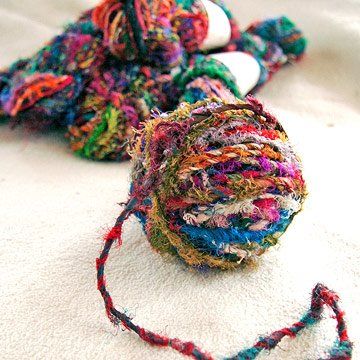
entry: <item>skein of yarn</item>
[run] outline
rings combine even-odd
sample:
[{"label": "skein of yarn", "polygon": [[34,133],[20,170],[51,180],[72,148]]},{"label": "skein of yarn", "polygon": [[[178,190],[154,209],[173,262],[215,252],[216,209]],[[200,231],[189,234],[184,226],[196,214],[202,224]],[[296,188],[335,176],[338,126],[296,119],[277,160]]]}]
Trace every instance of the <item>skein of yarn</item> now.
[{"label": "skein of yarn", "polygon": [[72,150],[84,157],[97,160],[120,160],[128,157],[126,145],[131,133],[131,127],[138,128],[140,123],[146,120],[151,108],[155,107],[165,111],[174,109],[179,102],[185,101],[191,103],[208,98],[215,97],[230,101],[236,98],[242,98],[252,90],[254,91],[265,83],[277,71],[287,62],[287,57],[276,43],[272,43],[250,33],[243,33],[241,39],[233,44],[243,52],[233,52],[219,53],[206,56],[196,55],[190,57],[188,62],[176,71],[169,72],[154,67],[123,64],[114,59],[104,67],[100,69],[100,73],[106,73],[105,77],[95,75],[92,82],[85,90],[86,95],[83,103],[80,107],[79,115],[74,124],[69,127],[68,136],[70,138]]},{"label": "skein of yarn", "polygon": [[178,103],[184,101],[192,103],[215,96],[228,101],[233,100],[237,97],[242,98],[252,90],[261,86],[277,71],[286,63],[287,58],[277,44],[263,40],[256,35],[243,33],[242,38],[248,40],[235,43],[237,47],[241,48],[244,52],[230,52],[214,54],[206,56],[200,55],[194,55],[178,70],[170,72],[152,67],[127,64],[122,63],[113,58],[100,68],[84,91],[86,95],[79,109],[76,121],[69,127],[68,136],[70,140],[72,150],[82,157],[98,160],[121,160],[128,157],[126,145],[131,133],[131,128],[138,128],[140,123],[145,120],[150,113],[151,108],[155,107],[165,111],[174,109]]},{"label": "skein of yarn", "polygon": [[[41,130],[53,125],[68,126],[67,136],[70,140],[71,148],[77,155],[96,160],[121,160],[128,157],[126,145],[131,133],[131,127],[138,128],[140,123],[148,117],[152,108],[157,108],[163,111],[173,110],[181,101],[193,102],[215,96],[229,100],[246,95],[250,90],[254,91],[268,80],[288,59],[277,42],[272,42],[251,33],[244,32],[240,34],[228,10],[218,1],[210,2],[230,19],[231,42],[225,49],[229,52],[224,54],[213,54],[205,58],[200,55],[182,57],[183,62],[179,68],[170,70],[170,66],[154,66],[122,62],[113,55],[106,28],[97,28],[92,19],[103,19],[105,25],[113,21],[122,29],[133,25],[130,8],[136,9],[137,19],[148,16],[153,27],[160,25],[154,19],[170,16],[164,9],[173,8],[176,15],[173,26],[190,52],[199,47],[187,42],[197,37],[190,34],[198,29],[196,22],[200,20],[196,9],[207,9],[208,0],[202,5],[196,1],[158,2],[129,1],[125,3],[115,0],[103,2],[93,10],[84,13],[78,21],[67,26],[64,33],[56,37],[31,58],[19,61],[0,74],[0,115],[9,117],[11,125],[22,124],[31,129]],[[238,54],[230,54],[230,49],[244,52],[254,57],[260,68],[260,79],[254,65],[248,72],[249,57]],[[152,39],[152,47],[161,47],[162,36]],[[119,39],[128,40],[133,44],[125,32]],[[281,37],[281,29],[276,32],[276,41]],[[252,78],[248,77],[255,68],[255,74]],[[283,30],[289,33],[290,25]],[[266,38],[273,38],[268,33]]]},{"label": "skein of yarn", "polygon": [[[250,97],[243,101],[239,100],[229,103],[214,98],[191,105],[184,103],[174,112],[157,116],[143,124],[143,128],[134,135],[131,152],[133,163],[131,192],[129,199],[111,231],[106,236],[103,250],[96,262],[98,285],[109,319],[116,325],[122,324],[125,328],[136,333],[143,340],[155,346],[170,347],[184,355],[197,359],[214,359],[212,355],[203,351],[193,343],[157,334],[136,325],[128,315],[116,309],[105,282],[105,267],[112,245],[117,242],[121,245],[123,223],[130,215],[135,214],[142,223],[151,246],[161,253],[174,255],[196,268],[208,268],[233,269],[246,264],[261,255],[270,247],[276,244],[280,235],[286,230],[296,213],[300,211],[306,192],[300,163],[290,145],[286,134],[277,120],[263,109],[262,104]],[[329,359],[351,359],[352,345],[348,337],[343,313],[339,308],[337,295],[319,283],[313,291],[311,308],[298,322],[261,339],[253,346],[228,359],[254,360],[263,350],[271,350],[286,336],[296,337],[301,330],[319,322],[324,305],[332,308],[337,320],[338,340],[330,352]]]}]

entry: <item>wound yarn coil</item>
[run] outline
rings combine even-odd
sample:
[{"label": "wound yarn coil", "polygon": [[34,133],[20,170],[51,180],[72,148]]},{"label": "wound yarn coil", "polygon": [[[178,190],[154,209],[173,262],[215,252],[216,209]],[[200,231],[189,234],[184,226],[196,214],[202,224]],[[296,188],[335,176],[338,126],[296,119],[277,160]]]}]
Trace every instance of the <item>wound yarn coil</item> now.
[{"label": "wound yarn coil", "polygon": [[130,153],[133,161],[131,200],[136,199],[137,205],[132,210],[142,221],[151,245],[160,252],[174,254],[193,267],[217,267],[223,269],[233,269],[261,255],[270,247],[275,245],[294,217],[301,209],[306,193],[305,183],[302,176],[301,165],[288,140],[286,133],[276,118],[264,110],[262,105],[250,96],[246,101],[236,100],[230,103],[216,99],[202,101],[192,105],[183,103],[173,112],[156,116],[145,123],[132,142]]}]

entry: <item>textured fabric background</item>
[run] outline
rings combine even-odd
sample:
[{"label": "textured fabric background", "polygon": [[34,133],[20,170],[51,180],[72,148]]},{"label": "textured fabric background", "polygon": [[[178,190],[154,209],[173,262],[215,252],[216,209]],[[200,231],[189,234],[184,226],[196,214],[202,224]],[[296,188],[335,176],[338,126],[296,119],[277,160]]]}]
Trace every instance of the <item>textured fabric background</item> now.
[{"label": "textured fabric background", "polygon": [[[241,0],[227,1],[243,26],[255,19],[280,14],[287,14],[296,21],[310,39],[308,55],[301,63],[283,70],[258,95],[283,123],[303,159],[310,194],[304,210],[296,219],[278,246],[264,256],[258,269],[243,272],[199,274],[172,260],[165,260],[151,251],[138,223],[133,219],[126,224],[122,251],[113,251],[107,274],[115,301],[134,314],[138,323],[153,330],[192,340],[217,355],[229,355],[253,342],[258,336],[296,321],[309,305],[310,290],[320,280],[340,293],[347,313],[351,337],[357,343],[360,339],[359,297],[359,189],[360,77],[360,4],[358,0]],[[170,350],[155,350],[127,332],[116,332],[104,315],[102,301],[96,289],[94,261],[101,247],[101,237],[111,225],[119,211],[118,203],[127,198],[129,163],[97,163],[74,158],[61,134],[29,135],[21,130],[11,131],[3,125],[0,129],[0,349],[1,359],[182,359]],[[0,0],[0,65],[5,65],[19,56],[28,55],[59,30],[60,26],[96,1],[74,0],[51,1],[47,0]],[[335,322],[330,318],[294,341],[286,340],[265,359],[316,359],[331,345],[335,336]],[[356,350],[354,358],[359,360],[360,352]]]}]

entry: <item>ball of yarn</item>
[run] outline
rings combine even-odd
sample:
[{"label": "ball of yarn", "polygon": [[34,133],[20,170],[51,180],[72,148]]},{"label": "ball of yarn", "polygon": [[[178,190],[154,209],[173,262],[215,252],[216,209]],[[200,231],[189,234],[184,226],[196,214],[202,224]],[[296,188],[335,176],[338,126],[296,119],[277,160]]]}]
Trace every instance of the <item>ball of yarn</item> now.
[{"label": "ball of yarn", "polygon": [[281,125],[273,116],[263,110],[262,105],[252,98],[227,104],[217,99],[209,100],[190,105],[185,103],[172,113],[162,114],[145,123],[133,142],[131,154],[133,159],[132,188],[131,198],[141,202],[141,206],[136,207],[137,214],[143,223],[150,243],[159,252],[177,255],[190,265],[198,267],[217,267],[223,269],[234,268],[261,255],[270,247],[276,244],[280,235],[285,231],[296,213],[300,211],[306,192],[299,160],[295,154]]},{"label": "ball of yarn", "polygon": [[[156,347],[169,347],[183,355],[197,359],[213,360],[214,356],[191,341],[185,341],[154,332],[138,325],[127,312],[116,308],[106,283],[105,268],[112,247],[117,241],[122,245],[122,229],[124,222],[134,212],[143,222],[149,241],[156,250],[178,256],[192,266],[232,269],[254,256],[259,256],[268,248],[276,243],[278,238],[286,229],[295,215],[300,209],[306,193],[299,160],[290,146],[286,133],[276,119],[264,110],[261,104],[253,98],[249,97],[244,101],[225,102],[214,98],[191,105],[185,103],[172,113],[161,114],[144,124],[143,128],[135,134],[132,145],[133,166],[131,195],[114,226],[105,237],[103,249],[96,261],[97,287],[103,299],[107,316],[115,326],[121,325],[138,335],[140,339]],[[351,359],[353,345],[349,339],[344,314],[338,303],[339,295],[318,283],[312,291],[311,305],[308,311],[296,322],[259,338],[253,345],[221,359],[254,359],[264,352],[274,349],[287,336],[295,338],[304,330],[320,322],[325,305],[333,312],[337,321],[337,338],[329,352],[329,359]]]},{"label": "ball of yarn", "polygon": [[264,39],[272,42],[276,42],[282,48],[284,53],[289,56],[296,58],[301,57],[305,51],[307,42],[301,31],[296,26],[290,19],[285,16],[277,17],[278,18],[269,19],[260,22],[256,22],[250,26],[247,30],[249,32],[257,35]]}]

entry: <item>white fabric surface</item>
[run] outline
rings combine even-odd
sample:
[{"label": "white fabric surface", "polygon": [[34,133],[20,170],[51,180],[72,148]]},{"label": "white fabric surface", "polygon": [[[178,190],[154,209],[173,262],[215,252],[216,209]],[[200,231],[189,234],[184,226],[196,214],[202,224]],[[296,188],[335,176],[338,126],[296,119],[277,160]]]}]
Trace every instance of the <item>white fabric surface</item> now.
[{"label": "white fabric surface", "polygon": [[[292,323],[308,308],[311,288],[320,280],[340,293],[349,324],[350,336],[356,344],[360,339],[359,294],[359,231],[358,224],[359,184],[360,80],[359,64],[360,42],[360,3],[356,0],[243,0],[227,1],[244,26],[254,19],[286,13],[297,22],[309,38],[309,53],[302,62],[281,71],[258,95],[283,123],[303,160],[310,193],[304,210],[282,238],[281,245],[264,255],[261,264],[253,271],[201,274],[190,270],[172,259],[164,259],[150,249],[138,223],[133,219],[125,225],[124,246],[120,251],[113,250],[107,275],[115,302],[136,315],[135,321],[147,328],[195,342],[216,355],[229,355],[244,347],[252,345],[258,336]],[[79,159],[71,154],[61,134],[31,135],[19,129],[12,132],[4,124],[0,128],[0,227],[0,358],[7,359],[182,359],[171,350],[158,350],[150,347],[128,332],[116,332],[105,317],[102,301],[96,289],[94,261],[101,247],[101,237],[113,222],[120,209],[117,203],[127,198],[129,163],[97,163]],[[19,56],[29,55],[64,24],[96,1],[76,0],[0,0],[0,65],[5,65]],[[280,348],[260,358],[273,359],[315,359],[330,347],[335,337],[335,321],[329,318],[309,331],[305,331],[299,339],[283,341]],[[360,359],[359,351],[355,350],[354,359]]]}]

